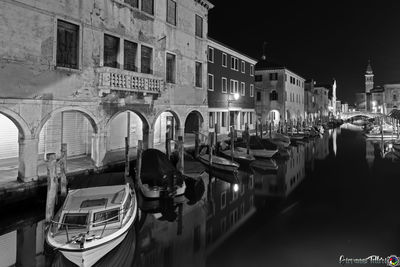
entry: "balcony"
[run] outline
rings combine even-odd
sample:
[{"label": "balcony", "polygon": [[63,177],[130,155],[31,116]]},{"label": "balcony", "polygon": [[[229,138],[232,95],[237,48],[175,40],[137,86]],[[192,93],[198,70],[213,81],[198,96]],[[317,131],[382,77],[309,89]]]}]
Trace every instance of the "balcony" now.
[{"label": "balcony", "polygon": [[165,84],[163,79],[150,74],[146,74],[123,70],[114,68],[106,67],[101,67],[96,70],[98,77],[98,84],[99,94],[101,97],[104,93],[108,94],[112,91],[119,91],[140,93],[151,94],[160,94]]}]

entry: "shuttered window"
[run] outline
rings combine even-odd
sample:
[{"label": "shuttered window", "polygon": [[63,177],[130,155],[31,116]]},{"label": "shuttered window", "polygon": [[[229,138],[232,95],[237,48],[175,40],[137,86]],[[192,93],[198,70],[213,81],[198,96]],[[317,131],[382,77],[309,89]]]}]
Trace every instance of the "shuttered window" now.
[{"label": "shuttered window", "polygon": [[57,25],[57,43],[56,66],[77,69],[78,69],[78,51],[79,37],[79,26],[60,20],[58,20]]},{"label": "shuttered window", "polygon": [[152,48],[145,46],[141,46],[141,72],[143,73],[152,74]]},{"label": "shuttered window", "polygon": [[203,21],[202,17],[201,17],[197,15],[195,15],[195,35],[198,37],[202,38],[203,36]]},{"label": "shuttered window", "polygon": [[167,22],[171,24],[176,25],[176,2],[172,0],[167,0]]},{"label": "shuttered window", "polygon": [[118,68],[118,62],[117,57],[118,59],[119,43],[119,38],[105,34],[104,37],[104,66],[116,68]]},{"label": "shuttered window", "polygon": [[138,0],[125,0],[123,1],[133,7],[138,8]]},{"label": "shuttered window", "polygon": [[137,58],[137,44],[129,41],[124,40],[124,69],[127,70],[133,71],[137,71],[137,64],[136,66]]},{"label": "shuttered window", "polygon": [[176,58],[176,56],[172,54],[168,53],[166,55],[166,81],[169,83],[175,83],[175,70],[176,62],[175,64]]},{"label": "shuttered window", "polygon": [[142,0],[142,11],[143,11],[149,14],[153,15],[154,13],[154,0]]},{"label": "shuttered window", "polygon": [[197,62],[195,64],[195,86],[198,87],[202,87],[202,64],[203,63]]}]

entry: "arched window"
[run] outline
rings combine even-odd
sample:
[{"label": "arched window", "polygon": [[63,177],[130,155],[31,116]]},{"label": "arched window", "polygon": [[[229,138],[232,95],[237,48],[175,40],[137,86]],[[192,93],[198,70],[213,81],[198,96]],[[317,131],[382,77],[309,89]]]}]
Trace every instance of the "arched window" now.
[{"label": "arched window", "polygon": [[278,99],[278,95],[276,91],[274,89],[270,94],[270,100],[273,101],[277,101]]}]

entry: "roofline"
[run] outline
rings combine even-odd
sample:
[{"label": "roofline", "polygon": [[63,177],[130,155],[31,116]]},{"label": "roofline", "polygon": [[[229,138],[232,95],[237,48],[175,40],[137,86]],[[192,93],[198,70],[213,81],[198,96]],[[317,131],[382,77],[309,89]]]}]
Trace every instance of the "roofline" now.
[{"label": "roofline", "polygon": [[254,65],[257,63],[257,60],[252,58],[241,52],[237,50],[232,48],[225,44],[212,38],[208,37],[208,44],[213,47],[218,49],[224,52],[226,52],[232,55],[247,61]]},{"label": "roofline", "polygon": [[270,70],[285,70],[290,72],[296,75],[302,79],[303,79],[305,83],[306,79],[307,78],[305,78],[301,75],[296,72],[293,71],[284,66],[280,67],[268,67],[256,68],[255,71]]},{"label": "roofline", "polygon": [[210,2],[206,0],[193,0],[209,10],[215,7],[214,6],[214,5]]}]

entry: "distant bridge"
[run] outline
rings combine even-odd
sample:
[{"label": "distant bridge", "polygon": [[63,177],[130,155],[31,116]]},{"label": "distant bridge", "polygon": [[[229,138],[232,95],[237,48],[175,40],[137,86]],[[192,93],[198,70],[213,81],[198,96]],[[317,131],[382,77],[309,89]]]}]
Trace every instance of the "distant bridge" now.
[{"label": "distant bridge", "polygon": [[341,118],[344,120],[350,119],[357,116],[361,116],[370,118],[374,118],[383,116],[385,114],[379,113],[370,112],[364,111],[355,111],[353,112],[347,112],[341,113]]}]

